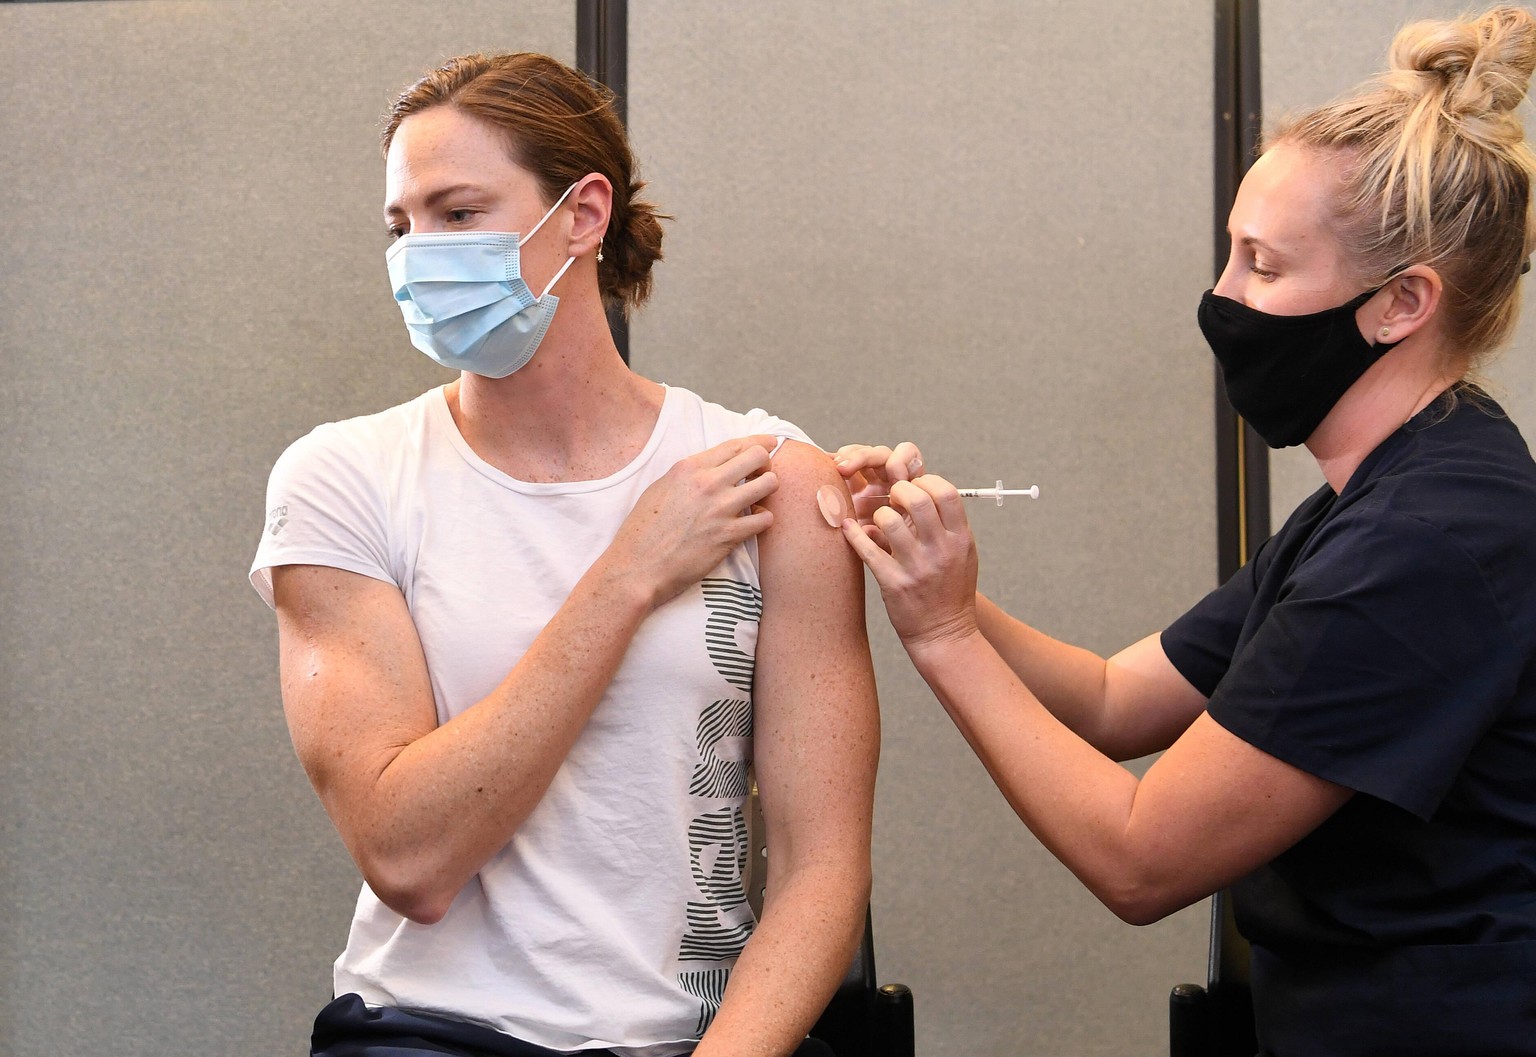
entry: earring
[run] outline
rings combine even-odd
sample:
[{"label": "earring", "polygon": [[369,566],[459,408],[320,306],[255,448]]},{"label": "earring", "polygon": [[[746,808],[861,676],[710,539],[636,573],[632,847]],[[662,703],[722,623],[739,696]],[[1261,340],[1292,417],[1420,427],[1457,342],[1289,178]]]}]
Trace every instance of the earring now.
[{"label": "earring", "polygon": [[1380,337],[1384,340],[1390,337],[1390,327],[1383,326],[1380,331]]},{"label": "earring", "polygon": [[604,260],[604,256],[601,248],[599,248],[596,256],[596,260],[600,263]]}]

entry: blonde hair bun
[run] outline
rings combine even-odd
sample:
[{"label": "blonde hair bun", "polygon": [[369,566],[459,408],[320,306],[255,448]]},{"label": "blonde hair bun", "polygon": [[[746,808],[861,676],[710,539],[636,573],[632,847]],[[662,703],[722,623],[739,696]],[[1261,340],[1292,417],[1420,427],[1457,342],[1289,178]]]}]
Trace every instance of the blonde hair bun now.
[{"label": "blonde hair bun", "polygon": [[1321,151],[1333,160],[1340,181],[1330,195],[1334,230],[1363,286],[1380,286],[1409,264],[1425,264],[1439,272],[1445,288],[1437,311],[1444,343],[1459,370],[1480,360],[1509,337],[1519,308],[1521,266],[1536,245],[1532,195],[1536,158],[1525,138],[1519,108],[1536,67],[1536,15],[1524,7],[1501,3],[1479,16],[1411,24],[1398,31],[1390,51],[1390,69],[1345,97],[1290,118],[1270,140]]},{"label": "blonde hair bun", "polygon": [[1536,62],[1536,16],[1522,6],[1504,5],[1490,9],[1480,16],[1456,21],[1424,21],[1408,25],[1398,32],[1390,50],[1390,81],[1409,94],[1441,95],[1446,116],[1465,120],[1514,111],[1525,98]]}]

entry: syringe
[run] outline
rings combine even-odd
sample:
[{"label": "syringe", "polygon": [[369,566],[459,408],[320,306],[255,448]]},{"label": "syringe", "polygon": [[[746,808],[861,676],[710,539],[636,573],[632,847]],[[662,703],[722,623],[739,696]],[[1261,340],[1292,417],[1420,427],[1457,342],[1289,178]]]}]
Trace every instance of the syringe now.
[{"label": "syringe", "polygon": [[[956,490],[962,498],[995,498],[998,506],[1003,506],[1004,496],[1026,496],[1032,499],[1039,499],[1039,485],[1033,485],[1026,489],[1005,489],[1002,480],[997,480],[995,487],[961,487]],[[889,498],[889,493],[862,497],[874,499]]]},{"label": "syringe", "polygon": [[[848,493],[844,489],[831,485],[824,485],[817,491],[817,500],[819,508],[828,525],[835,528],[842,524],[843,520],[854,515],[846,506]],[[1024,496],[1034,499],[1039,498],[1039,485],[1033,485],[1026,489],[1005,489],[1002,480],[997,480],[995,487],[969,487],[956,489],[962,498],[995,498],[998,506],[1003,505],[1005,496]],[[889,493],[858,497],[862,499],[889,499]]]}]

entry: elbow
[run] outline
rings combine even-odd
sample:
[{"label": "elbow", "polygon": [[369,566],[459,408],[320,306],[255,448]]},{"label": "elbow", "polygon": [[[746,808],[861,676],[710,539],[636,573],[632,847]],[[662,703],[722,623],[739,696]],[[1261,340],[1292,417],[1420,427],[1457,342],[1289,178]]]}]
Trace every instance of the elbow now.
[{"label": "elbow", "polygon": [[1129,872],[1098,886],[1092,886],[1093,893],[1117,918],[1130,925],[1143,926],[1156,923],[1196,901],[1202,896],[1189,894],[1176,876],[1150,877]]},{"label": "elbow", "polygon": [[386,862],[376,859],[365,864],[360,862],[365,882],[372,893],[390,910],[416,924],[429,926],[438,923],[447,913],[458,893],[458,886],[451,889],[442,880],[441,872],[413,869],[407,864]]},{"label": "elbow", "polygon": [[1138,926],[1151,925],[1161,920],[1179,908],[1155,899],[1145,898],[1100,898],[1116,917],[1127,924]]},{"label": "elbow", "polygon": [[434,899],[430,895],[413,893],[396,894],[394,903],[380,896],[383,902],[402,917],[418,925],[429,926],[437,924],[446,914],[451,904],[451,900]]}]

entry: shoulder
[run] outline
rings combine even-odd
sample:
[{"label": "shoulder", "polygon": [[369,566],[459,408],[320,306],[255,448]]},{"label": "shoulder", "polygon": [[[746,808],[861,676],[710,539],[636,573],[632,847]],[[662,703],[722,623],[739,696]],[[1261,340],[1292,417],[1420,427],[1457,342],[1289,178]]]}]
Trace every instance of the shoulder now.
[{"label": "shoulder", "polygon": [[1362,565],[1397,567],[1405,574],[1427,577],[1464,564],[1474,567],[1509,619],[1536,619],[1536,514],[1536,466],[1512,424],[1473,408],[1460,408],[1438,438],[1433,427],[1346,499],[1328,531],[1332,542],[1353,544]]},{"label": "shoulder", "polygon": [[788,483],[794,486],[816,488],[823,484],[841,482],[841,478],[835,467],[832,456],[809,442],[786,437],[772,456],[772,469],[780,477],[781,489]]},{"label": "shoulder", "polygon": [[425,434],[430,417],[429,400],[438,394],[434,391],[410,401],[380,412],[322,424],[291,443],[274,465],[272,480],[276,482],[304,477],[317,473],[368,473],[404,450],[419,445]]},{"label": "shoulder", "polygon": [[[762,503],[775,512],[775,527],[782,522],[828,527],[817,506],[816,494],[824,485],[846,490],[830,455],[810,443],[786,438],[778,447],[771,459],[771,468],[778,480],[778,489]],[[838,542],[843,542],[840,531],[828,529]]]},{"label": "shoulder", "polygon": [[817,491],[826,486],[837,487],[846,497],[846,488],[832,461],[831,456],[812,445],[799,441],[786,440],[772,458],[771,468],[778,480],[778,489],[761,504],[774,514],[773,524],[758,537],[764,585],[789,577],[818,585],[825,591],[845,581],[862,583],[862,567],[839,529],[829,526],[818,508]]},{"label": "shoulder", "polygon": [[784,439],[795,439],[814,447],[810,437],[797,425],[759,408],[739,412],[708,400],[689,390],[680,387],[668,386],[668,401],[674,405],[676,415],[682,421],[696,425],[706,447],[731,438],[759,434],[768,434]]}]

